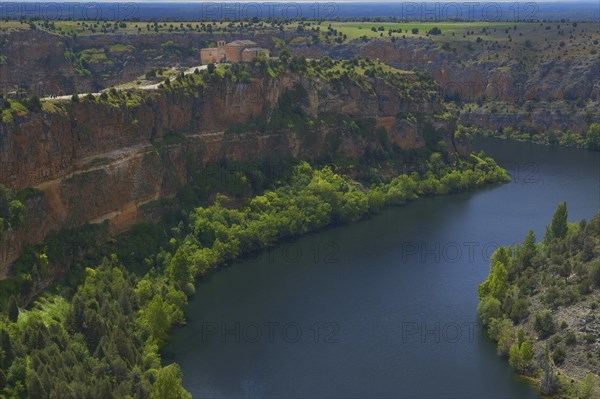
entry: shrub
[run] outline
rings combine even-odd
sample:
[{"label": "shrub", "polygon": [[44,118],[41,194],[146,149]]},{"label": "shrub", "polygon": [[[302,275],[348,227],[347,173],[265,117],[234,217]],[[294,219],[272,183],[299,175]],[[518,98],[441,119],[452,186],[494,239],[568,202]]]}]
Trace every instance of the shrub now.
[{"label": "shrub", "polygon": [[156,77],[156,70],[154,69],[152,69],[145,74],[145,78],[148,80],[152,79]]},{"label": "shrub", "polygon": [[519,298],[514,303],[511,310],[510,315],[511,320],[515,323],[517,323],[525,319],[529,316],[529,304],[527,298]]},{"label": "shrub", "polygon": [[39,111],[41,110],[42,106],[40,99],[37,95],[34,94],[28,98],[21,101],[24,106],[30,111],[32,112]]},{"label": "shrub", "polygon": [[549,337],[554,334],[556,329],[554,321],[552,316],[549,311],[544,311],[541,315],[536,315],[534,323],[534,328],[538,335],[540,339],[545,339]]},{"label": "shrub", "polygon": [[577,339],[575,333],[571,331],[572,332],[568,332],[565,336],[565,340],[564,338],[565,344],[566,344],[570,346],[574,345],[577,343]]},{"label": "shrub", "polygon": [[594,334],[590,333],[586,333],[584,336],[584,340],[589,344],[594,343],[596,340],[596,336]]},{"label": "shrub", "polygon": [[579,399],[590,399],[593,397],[595,389],[595,385],[593,375],[592,373],[588,373],[584,379],[580,384],[579,389]]},{"label": "shrub", "polygon": [[563,346],[562,345],[558,345],[554,351],[552,357],[553,360],[556,365],[559,365],[563,363],[566,357],[566,354]]}]

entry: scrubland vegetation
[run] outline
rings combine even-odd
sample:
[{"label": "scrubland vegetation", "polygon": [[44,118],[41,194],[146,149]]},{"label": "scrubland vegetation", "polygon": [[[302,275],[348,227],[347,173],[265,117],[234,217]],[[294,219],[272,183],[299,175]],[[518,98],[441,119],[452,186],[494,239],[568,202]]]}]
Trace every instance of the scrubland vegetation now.
[{"label": "scrubland vegetation", "polygon": [[600,296],[600,212],[588,222],[583,219],[579,224],[567,222],[568,213],[566,203],[560,203],[548,227],[542,241],[538,243],[533,231],[529,231],[523,243],[510,247],[500,247],[490,259],[491,270],[488,277],[479,287],[479,314],[491,339],[497,341],[498,354],[507,359],[516,371],[536,381],[543,394],[563,397],[589,399],[595,397],[594,392],[599,383],[598,374],[600,370],[600,320],[598,311]]}]

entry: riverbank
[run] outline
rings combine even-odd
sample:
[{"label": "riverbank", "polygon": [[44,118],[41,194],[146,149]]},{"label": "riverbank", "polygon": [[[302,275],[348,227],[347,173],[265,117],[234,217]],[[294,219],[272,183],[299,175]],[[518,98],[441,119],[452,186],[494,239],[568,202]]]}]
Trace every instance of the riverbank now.
[{"label": "riverbank", "polygon": [[505,128],[502,132],[476,128],[471,128],[466,130],[471,130],[473,134],[478,136],[496,138],[506,140],[546,145],[547,146],[559,146],[571,148],[584,149],[595,151],[600,151],[600,124],[592,124],[586,133],[578,134],[570,131],[564,132],[558,132],[554,135],[546,134],[532,134],[524,132],[516,132],[509,128]]},{"label": "riverbank", "polygon": [[[571,220],[590,219],[598,209],[597,197],[588,195],[598,189],[598,152],[482,138],[476,138],[472,146],[489,154],[511,174],[511,183],[490,185],[471,192],[419,199],[406,206],[389,208],[362,221],[326,229],[290,240],[201,279],[196,293],[185,310],[187,325],[173,329],[162,353],[165,360],[179,363],[185,376],[183,385],[196,397],[392,397],[529,398],[541,398],[535,389],[517,377],[507,362],[496,355],[496,345],[482,336],[477,311],[477,287],[489,273],[489,256],[499,246],[521,241],[531,227],[540,238],[559,201],[569,201]],[[403,340],[403,325],[413,333]],[[269,341],[269,326],[273,325],[274,339]],[[282,329],[288,324],[290,333],[284,336]],[[317,323],[321,334],[315,342]],[[296,334],[299,330],[303,333],[297,342]],[[469,326],[476,326],[473,336]]]},{"label": "riverbank", "polygon": [[[423,196],[438,195],[461,191],[508,179],[507,174],[491,159],[479,154],[462,160],[454,167],[443,164],[438,157],[433,157],[425,174],[401,175],[387,184],[377,184],[368,189],[326,167],[317,171],[304,162],[296,168],[291,183],[252,199],[247,206],[240,209],[226,209],[220,197],[213,206],[194,210],[184,224],[171,231],[168,246],[153,254],[146,254],[144,262],[149,271],[142,277],[127,271],[117,256],[112,255],[97,267],[85,269],[85,280],[71,300],[51,294],[37,302],[30,311],[20,311],[14,304],[9,307],[9,314],[3,319],[2,336],[9,337],[2,347],[12,355],[3,359],[3,393],[10,396],[36,391],[68,397],[80,397],[90,393],[104,392],[108,397],[138,393],[144,395],[158,395],[165,390],[179,393],[179,397],[189,397],[181,387],[181,375],[176,365],[162,367],[158,350],[167,338],[171,326],[185,322],[183,312],[189,296],[195,293],[194,280],[221,265],[239,258],[250,251],[268,248],[283,239],[306,233],[336,223],[352,222],[379,211],[386,205],[400,205]],[[151,229],[146,231],[138,230],[139,244],[152,235]],[[82,360],[73,364],[73,356]],[[99,369],[112,371],[98,374]]]},{"label": "riverbank", "polygon": [[592,399],[600,381],[600,321],[597,310],[600,305],[600,246],[600,213],[587,222],[583,220],[578,224],[567,222],[567,208],[565,203],[561,203],[548,226],[543,240],[538,243],[535,234],[530,230],[524,242],[510,247],[500,247],[490,259],[491,271],[486,281],[479,286],[479,313],[490,337],[498,342],[497,350],[499,355],[507,359],[516,372],[524,376],[537,385],[542,393],[554,397]]}]

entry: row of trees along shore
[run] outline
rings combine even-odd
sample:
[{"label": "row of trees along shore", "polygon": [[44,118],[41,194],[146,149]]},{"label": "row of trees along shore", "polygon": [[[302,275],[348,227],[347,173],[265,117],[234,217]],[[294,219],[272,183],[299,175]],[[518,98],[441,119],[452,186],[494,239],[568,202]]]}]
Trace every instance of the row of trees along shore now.
[{"label": "row of trees along shore", "polygon": [[577,224],[568,222],[567,204],[563,202],[559,204],[541,242],[537,242],[534,232],[530,230],[522,243],[507,247],[500,247],[490,258],[490,272],[486,280],[478,287],[480,301],[478,311],[489,337],[497,342],[497,353],[504,357],[517,372],[537,382],[542,393],[559,397],[586,399],[593,398],[599,380],[600,360],[600,324],[599,312],[600,286],[600,212],[588,222],[584,220]]},{"label": "row of trees along shore", "polygon": [[[183,310],[195,290],[195,281],[219,266],[239,259],[245,255],[275,245],[279,242],[335,224],[352,222],[382,210],[385,206],[402,205],[419,197],[453,193],[508,179],[507,173],[491,159],[480,153],[460,160],[454,167],[438,163],[439,157],[433,157],[427,172],[400,175],[386,183],[373,184],[369,189],[329,167],[316,169],[305,162],[298,163],[285,181],[248,200],[242,207],[228,208],[226,197],[218,195],[214,204],[182,212],[180,221],[168,229],[149,222],[136,226],[130,232],[112,239],[102,257],[94,256],[92,250],[84,251],[81,261],[69,271],[67,281],[53,290],[45,290],[28,309],[19,308],[15,295],[9,298],[7,310],[0,315],[0,397],[38,399],[122,398],[185,399],[192,397],[182,386],[182,374],[177,364],[162,365],[159,349],[168,338],[171,327],[185,323]],[[28,259],[35,263],[49,249],[47,244],[38,246]],[[70,283],[79,272],[82,278],[76,283]]]}]

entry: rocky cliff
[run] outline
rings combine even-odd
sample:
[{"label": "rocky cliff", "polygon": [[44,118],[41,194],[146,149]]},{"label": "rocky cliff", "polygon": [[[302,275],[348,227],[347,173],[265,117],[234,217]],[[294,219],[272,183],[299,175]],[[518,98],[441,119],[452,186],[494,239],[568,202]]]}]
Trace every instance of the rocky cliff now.
[{"label": "rocky cliff", "polygon": [[[600,116],[596,111],[600,105],[600,59],[588,49],[598,47],[598,40],[592,40],[593,30],[585,24],[573,29],[572,38],[562,51],[565,36],[547,33],[540,37],[533,24],[519,27],[526,35],[516,37],[508,45],[498,32],[479,43],[462,35],[449,38],[377,38],[366,40],[356,39],[341,43],[294,44],[306,34],[293,31],[243,29],[239,31],[211,33],[203,32],[140,34],[127,33],[91,34],[77,36],[59,35],[42,31],[21,30],[0,36],[0,53],[6,58],[0,65],[0,90],[5,93],[20,87],[29,93],[36,92],[41,96],[60,93],[87,92],[135,79],[152,68],[180,65],[197,65],[198,50],[218,40],[251,39],[277,54],[283,45],[293,53],[316,59],[325,56],[348,59],[358,55],[364,58],[378,59],[399,69],[428,71],[439,86],[441,94],[445,99],[459,103],[461,123],[496,131],[508,127],[529,133],[563,131],[585,132],[591,123],[600,123]],[[488,33],[476,32],[485,38]]]},{"label": "rocky cliff", "polygon": [[525,129],[529,133],[560,131],[569,130],[580,133],[586,132],[590,124],[600,122],[600,114],[596,111],[600,105],[600,59],[594,54],[581,54],[569,58],[555,54],[549,54],[539,51],[538,58],[526,64],[519,58],[525,57],[516,50],[504,50],[503,57],[490,59],[495,52],[473,44],[467,55],[446,50],[437,42],[431,39],[409,39],[387,40],[352,41],[347,44],[291,47],[292,52],[311,58],[319,58],[327,55],[336,58],[346,58],[358,55],[364,58],[377,59],[397,68],[409,70],[415,69],[428,72],[439,86],[441,96],[450,101],[456,101],[459,105],[459,123],[496,131],[508,127],[518,130]]},{"label": "rocky cliff", "polygon": [[[193,32],[185,33],[129,34],[95,34],[76,36],[59,35],[44,31],[23,29],[6,34],[0,34],[0,54],[4,57],[0,63],[0,93],[4,94],[20,89],[27,95],[35,93],[42,97],[53,95],[92,92],[113,85],[134,80],[153,68],[183,65],[190,66],[199,64],[199,49],[219,40],[233,40],[241,38],[239,32],[217,35]],[[253,39],[269,49],[274,47],[271,35],[246,33],[243,37]]]},{"label": "rocky cliff", "polygon": [[[273,77],[260,68],[255,68],[243,84],[237,76],[193,74],[157,89],[113,93],[105,98],[46,101],[43,110],[14,116],[12,122],[0,124],[0,146],[1,183],[17,191],[29,187],[40,189],[44,194],[31,196],[26,202],[24,227],[5,233],[1,245],[0,276],[6,276],[12,263],[19,254],[24,243],[39,242],[51,231],[109,220],[111,233],[123,231],[136,222],[150,217],[143,210],[143,205],[160,199],[172,197],[188,180],[190,170],[200,170],[208,164],[236,160],[258,160],[280,156],[313,159],[326,157],[336,153],[358,158],[367,151],[381,146],[382,142],[405,149],[426,146],[425,129],[434,130],[444,138],[449,150],[467,152],[468,142],[456,147],[453,141],[454,121],[443,115],[445,109],[440,99],[426,94],[432,92],[432,84],[413,73],[404,73],[394,84],[382,77],[324,79],[314,75],[286,70]],[[312,127],[299,129],[289,122],[270,129],[253,129],[251,122],[261,119],[270,122],[276,114],[280,119],[282,104],[294,107]],[[358,131],[351,121],[358,121],[361,127]]]}]

